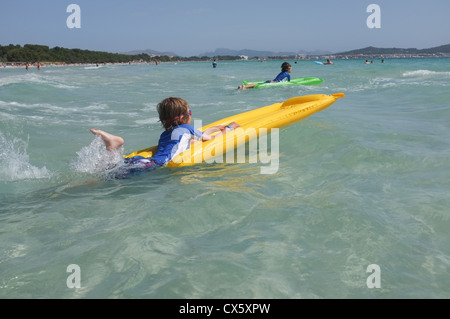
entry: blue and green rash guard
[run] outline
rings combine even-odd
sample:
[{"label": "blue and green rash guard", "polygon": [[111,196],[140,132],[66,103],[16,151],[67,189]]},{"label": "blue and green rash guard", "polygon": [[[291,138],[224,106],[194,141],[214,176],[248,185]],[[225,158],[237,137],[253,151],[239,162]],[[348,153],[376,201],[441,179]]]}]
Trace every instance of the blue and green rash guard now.
[{"label": "blue and green rash guard", "polygon": [[160,136],[156,153],[152,157],[148,158],[139,155],[129,158],[124,158],[124,165],[113,168],[110,174],[111,177],[119,179],[124,179],[150,171],[162,166],[163,166],[172,160],[177,155],[190,148],[191,140],[201,140],[202,132],[187,124],[182,124],[169,131],[164,131]]},{"label": "blue and green rash guard", "polygon": [[279,82],[283,81],[286,77],[287,78],[289,82],[291,79],[290,73],[288,72],[280,72],[273,81],[274,82]]},{"label": "blue and green rash guard", "polygon": [[160,165],[165,165],[170,161],[177,155],[190,148],[191,139],[197,140],[201,140],[202,132],[196,129],[192,126],[188,124],[182,124],[175,127],[170,131],[164,131],[161,135],[158,144],[158,148],[155,154],[150,158],[156,161]]}]

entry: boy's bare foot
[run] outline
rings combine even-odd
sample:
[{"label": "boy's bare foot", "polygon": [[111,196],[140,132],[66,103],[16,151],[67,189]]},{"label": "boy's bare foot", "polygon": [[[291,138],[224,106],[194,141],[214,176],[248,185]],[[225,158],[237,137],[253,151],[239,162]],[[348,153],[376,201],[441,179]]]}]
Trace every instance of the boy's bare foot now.
[{"label": "boy's bare foot", "polygon": [[91,129],[90,131],[94,134],[100,136],[105,144],[107,150],[110,151],[119,149],[124,143],[124,142],[123,138],[108,133],[101,130]]}]

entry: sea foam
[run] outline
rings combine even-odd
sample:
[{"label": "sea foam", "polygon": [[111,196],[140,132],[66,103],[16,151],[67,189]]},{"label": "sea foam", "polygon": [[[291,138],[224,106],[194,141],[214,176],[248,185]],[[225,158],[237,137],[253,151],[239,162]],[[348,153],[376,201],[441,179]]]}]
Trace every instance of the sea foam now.
[{"label": "sea foam", "polygon": [[437,77],[444,76],[450,76],[450,72],[442,72],[427,70],[417,70],[413,71],[409,71],[402,73],[403,77],[432,77],[439,76]]},{"label": "sea foam", "polygon": [[12,138],[8,138],[0,131],[0,181],[13,181],[29,179],[40,179],[52,177],[54,174],[48,170],[45,166],[41,168],[31,165],[29,156],[27,153],[28,143],[20,139],[14,137]]}]

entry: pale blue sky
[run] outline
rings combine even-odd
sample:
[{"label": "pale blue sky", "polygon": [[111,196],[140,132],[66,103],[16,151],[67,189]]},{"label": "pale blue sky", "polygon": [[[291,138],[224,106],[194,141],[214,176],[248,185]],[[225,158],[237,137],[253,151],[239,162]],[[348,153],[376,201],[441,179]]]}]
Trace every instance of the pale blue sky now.
[{"label": "pale blue sky", "polygon": [[[195,55],[221,48],[278,51],[323,50],[338,52],[371,46],[407,48],[414,47],[421,49],[450,43],[450,0],[326,0],[318,1],[288,0],[284,1],[224,0],[167,0],[163,1],[143,0],[12,0],[3,2],[0,6],[0,44],[37,44],[114,52],[148,49],[160,51],[171,51],[183,56]],[[66,12],[67,6],[73,3],[81,7],[81,29],[69,29],[65,23],[70,14]],[[369,29],[366,22],[370,14],[366,12],[368,4],[378,4],[381,9],[381,29]]]}]

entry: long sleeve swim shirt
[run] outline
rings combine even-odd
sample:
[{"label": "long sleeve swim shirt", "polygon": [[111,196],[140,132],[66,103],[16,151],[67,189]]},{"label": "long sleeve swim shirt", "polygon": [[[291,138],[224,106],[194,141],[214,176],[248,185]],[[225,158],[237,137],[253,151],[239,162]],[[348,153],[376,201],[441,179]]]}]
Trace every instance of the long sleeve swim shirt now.
[{"label": "long sleeve swim shirt", "polygon": [[156,153],[151,158],[155,160],[161,165],[165,165],[170,161],[177,155],[186,150],[190,148],[191,140],[201,140],[202,132],[196,129],[192,126],[188,124],[177,125],[172,131],[164,131],[161,135],[158,144],[158,148]]},{"label": "long sleeve swim shirt", "polygon": [[280,82],[284,80],[286,78],[287,78],[289,82],[291,79],[290,73],[288,72],[282,72],[277,75],[277,77],[272,81],[276,82]]}]

